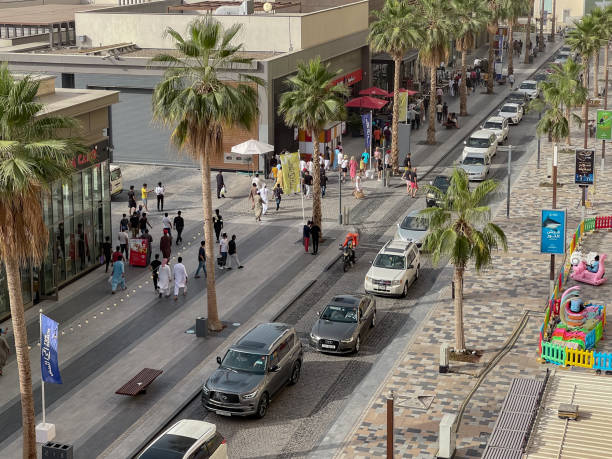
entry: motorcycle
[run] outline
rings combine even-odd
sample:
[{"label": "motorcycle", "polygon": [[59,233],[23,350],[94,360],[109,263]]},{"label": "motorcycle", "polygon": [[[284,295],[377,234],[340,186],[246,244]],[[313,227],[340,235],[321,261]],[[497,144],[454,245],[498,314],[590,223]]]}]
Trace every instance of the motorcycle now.
[{"label": "motorcycle", "polygon": [[346,272],[350,267],[354,265],[356,261],[355,257],[355,253],[353,249],[348,245],[344,246],[340,245],[340,250],[344,251],[343,252],[342,256],[343,262],[343,271]]}]

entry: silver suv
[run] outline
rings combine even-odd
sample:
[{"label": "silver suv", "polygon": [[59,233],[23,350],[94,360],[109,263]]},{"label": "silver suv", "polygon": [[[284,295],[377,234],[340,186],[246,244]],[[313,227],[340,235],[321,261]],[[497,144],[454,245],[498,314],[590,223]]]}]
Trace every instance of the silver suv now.
[{"label": "silver suv", "polygon": [[219,367],[208,379],[202,387],[202,403],[205,408],[219,415],[230,416],[243,416],[254,415],[259,418],[264,418],[272,396],[287,384],[296,384],[299,380],[303,358],[303,348],[294,328],[287,324],[279,323],[265,323],[256,326],[248,332],[235,344],[227,352],[223,358],[217,357]]}]

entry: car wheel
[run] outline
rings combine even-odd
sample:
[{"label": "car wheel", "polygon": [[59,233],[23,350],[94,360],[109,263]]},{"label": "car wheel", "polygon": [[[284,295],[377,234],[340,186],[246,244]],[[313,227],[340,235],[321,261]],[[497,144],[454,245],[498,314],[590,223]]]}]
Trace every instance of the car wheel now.
[{"label": "car wheel", "polygon": [[360,348],[360,336],[358,335],[356,339],[356,341],[354,349],[354,353],[357,354],[359,352]]},{"label": "car wheel", "polygon": [[289,381],[289,385],[296,385],[299,380],[301,372],[301,363],[298,359],[294,364],[292,370],[291,376]]},{"label": "car wheel", "polygon": [[375,327],[376,323],[376,310],[374,310],[373,313],[370,326],[371,328]]},{"label": "car wheel", "polygon": [[405,298],[407,296],[408,292],[408,283],[407,281],[404,285],[403,290],[401,296],[403,298]]},{"label": "car wheel", "polygon": [[266,391],[261,397],[257,408],[256,417],[260,419],[264,417],[266,415],[269,404],[269,397]]},{"label": "car wheel", "polygon": [[419,279],[420,275],[420,265],[417,265],[417,267],[415,275],[415,281]]}]

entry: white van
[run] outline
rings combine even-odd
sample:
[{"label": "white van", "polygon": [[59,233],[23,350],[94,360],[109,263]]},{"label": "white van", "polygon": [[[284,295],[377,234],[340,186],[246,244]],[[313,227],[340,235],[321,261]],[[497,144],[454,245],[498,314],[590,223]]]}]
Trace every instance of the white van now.
[{"label": "white van", "polygon": [[122,175],[121,168],[115,165],[110,165],[110,176],[111,192],[111,196],[115,196],[123,192]]}]

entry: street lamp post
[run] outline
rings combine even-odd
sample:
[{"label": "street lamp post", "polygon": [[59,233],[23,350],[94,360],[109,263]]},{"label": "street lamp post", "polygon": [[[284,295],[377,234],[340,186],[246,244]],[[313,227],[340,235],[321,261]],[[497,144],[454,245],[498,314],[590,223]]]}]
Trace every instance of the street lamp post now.
[{"label": "street lamp post", "polygon": [[339,165],[338,169],[339,185],[339,223],[341,226],[343,222],[342,207],[342,183],[341,168]]},{"label": "street lamp post", "polygon": [[[552,193],[552,209],[556,209],[557,187],[557,175],[558,153],[558,148],[555,142],[553,149],[553,156],[552,179],[553,190]],[[554,289],[555,265],[555,255],[551,253],[550,266],[550,292],[551,296]]]},{"label": "street lamp post", "polygon": [[[541,139],[539,135],[538,134],[537,141],[537,167],[538,171],[540,167],[540,159],[541,143]],[[541,119],[542,112],[540,110],[538,113],[538,121],[542,120]]]},{"label": "street lamp post", "polygon": [[508,145],[508,159],[507,186],[507,208],[506,210],[507,218],[509,218],[510,210],[510,200],[511,178],[511,172],[512,150],[512,145]]}]

